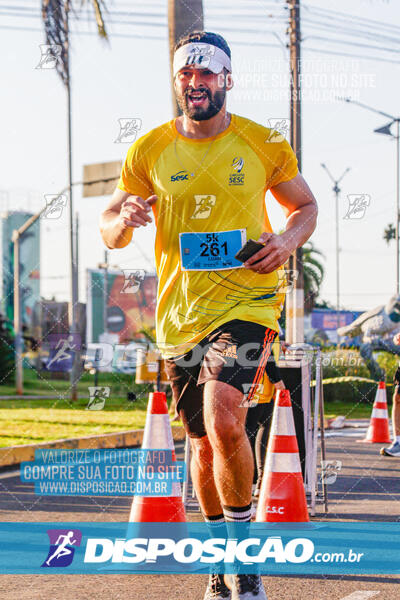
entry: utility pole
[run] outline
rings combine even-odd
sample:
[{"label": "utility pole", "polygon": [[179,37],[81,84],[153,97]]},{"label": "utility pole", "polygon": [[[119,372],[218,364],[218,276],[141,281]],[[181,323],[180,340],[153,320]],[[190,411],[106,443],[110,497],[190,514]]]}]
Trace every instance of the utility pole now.
[{"label": "utility pole", "polygon": [[[290,141],[298,161],[299,170],[301,171],[302,165],[301,122],[301,64],[300,45],[301,41],[300,24],[300,0],[287,0],[289,8],[289,38],[291,83],[290,88]],[[293,292],[287,294],[286,301],[286,341],[291,344],[304,342],[304,280],[302,256],[302,249],[298,248],[289,260],[289,268],[292,273],[298,271],[298,276],[294,280]]]},{"label": "utility pole", "polygon": [[[70,57],[69,26],[70,0],[66,0],[65,7],[65,30],[66,78],[67,101],[68,129],[67,141],[68,145],[68,171],[69,193],[69,218],[70,240],[70,264],[71,286],[71,299],[69,305],[69,322],[70,332],[73,336],[73,343],[76,344],[78,331],[77,315],[78,303],[79,299],[78,294],[76,250],[74,235],[73,200],[72,161],[72,122],[71,99]],[[79,366],[80,362],[80,347],[74,349],[73,358],[73,362],[70,374],[71,400],[77,400],[77,382],[79,378],[80,372]]]},{"label": "utility pole", "polygon": [[108,286],[107,288],[108,282],[107,280],[108,276],[108,252],[106,249],[104,252],[104,263],[103,267],[104,269],[103,274],[104,272],[103,287],[103,323],[104,333],[107,333],[107,306]]},{"label": "utility pole", "polygon": [[339,183],[350,170],[350,168],[346,169],[338,180],[336,181],[324,163],[321,163],[322,168],[324,168],[329,176],[333,183],[333,191],[335,195],[335,209],[336,231],[336,301],[337,323],[337,328],[341,327],[340,326],[340,274],[339,257],[340,250],[339,243],[339,197],[341,190],[339,187]]},{"label": "utility pole", "polygon": [[[400,206],[400,117],[394,116],[365,104],[348,98],[337,98],[338,100],[357,105],[370,111],[390,119],[392,120],[385,125],[375,129],[374,132],[380,134],[387,135],[396,140],[396,198],[395,221],[396,262],[396,294],[400,295],[399,272],[400,263],[399,254],[400,249],[399,238],[399,228]],[[391,127],[396,122],[396,135],[392,134]]]},{"label": "utility pole", "polygon": [[397,119],[396,122],[396,214],[395,229],[396,251],[396,292],[398,296],[400,292],[399,281],[399,227],[400,205],[400,119]]},{"label": "utility pole", "polygon": [[14,332],[15,338],[14,342],[15,346],[16,387],[17,394],[22,395],[23,393],[23,363],[22,350],[23,346],[22,341],[22,323],[21,306],[20,283],[20,237],[18,231],[14,229],[12,237],[12,240],[14,244],[14,254],[13,258],[14,262]]},{"label": "utility pole", "polygon": [[190,0],[190,3],[186,0],[168,0],[169,45],[171,82],[171,86],[173,113],[175,117],[181,115],[182,113],[176,100],[174,88],[173,66],[174,46],[181,37],[193,31],[199,31],[204,29],[203,9],[202,0]]},{"label": "utility pole", "polygon": [[74,236],[75,241],[74,250],[75,254],[76,274],[76,282],[77,296],[79,299],[79,213],[77,212],[75,213]]},{"label": "utility pole", "polygon": [[98,268],[103,271],[103,333],[106,334],[107,332],[107,310],[108,288],[108,269],[110,266],[108,263],[108,252],[106,249],[104,252],[104,262],[98,264]]}]

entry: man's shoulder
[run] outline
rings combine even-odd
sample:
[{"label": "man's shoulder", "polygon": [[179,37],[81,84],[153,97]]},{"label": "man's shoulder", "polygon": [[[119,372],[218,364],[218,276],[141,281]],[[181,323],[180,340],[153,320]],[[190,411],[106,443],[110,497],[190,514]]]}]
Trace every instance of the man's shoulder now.
[{"label": "man's shoulder", "polygon": [[[278,144],[286,144],[285,131],[282,127],[287,124],[285,119],[275,120],[274,126],[265,126],[246,117],[234,114],[234,119],[236,126],[237,134],[243,138],[249,143],[253,142],[258,145],[271,143]],[[271,125],[270,120],[267,125]]]},{"label": "man's shoulder", "polygon": [[173,141],[174,137],[174,119],[173,119],[154,128],[136,140],[130,147],[128,152],[132,155],[147,157],[153,154],[157,154],[161,149]]}]

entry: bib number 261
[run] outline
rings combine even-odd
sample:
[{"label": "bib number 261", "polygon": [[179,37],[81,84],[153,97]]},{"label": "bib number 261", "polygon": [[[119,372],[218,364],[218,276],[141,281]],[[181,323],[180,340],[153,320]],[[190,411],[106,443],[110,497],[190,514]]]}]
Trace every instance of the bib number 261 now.
[{"label": "bib number 261", "polygon": [[201,251],[200,255],[204,257],[212,257],[227,256],[228,252],[227,241],[220,243],[217,235],[209,232],[206,236],[206,241],[200,244]]}]

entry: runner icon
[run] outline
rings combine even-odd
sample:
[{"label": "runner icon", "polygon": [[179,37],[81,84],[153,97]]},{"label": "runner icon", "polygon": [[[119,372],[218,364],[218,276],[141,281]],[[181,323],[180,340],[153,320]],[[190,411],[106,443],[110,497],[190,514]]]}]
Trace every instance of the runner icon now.
[{"label": "runner icon", "polygon": [[48,370],[53,363],[60,361],[66,360],[70,360],[71,356],[67,351],[73,351],[75,347],[73,343],[73,336],[74,335],[70,334],[67,339],[60,339],[57,344],[55,348],[58,352],[51,358],[47,365]]},{"label": "runner icon", "polygon": [[69,531],[68,534],[61,534],[58,538],[56,542],[57,548],[53,554],[48,559],[45,564],[49,566],[51,561],[55,558],[60,558],[67,555],[71,554],[72,550],[66,546],[76,544],[78,541],[73,539],[74,533],[73,531]]}]

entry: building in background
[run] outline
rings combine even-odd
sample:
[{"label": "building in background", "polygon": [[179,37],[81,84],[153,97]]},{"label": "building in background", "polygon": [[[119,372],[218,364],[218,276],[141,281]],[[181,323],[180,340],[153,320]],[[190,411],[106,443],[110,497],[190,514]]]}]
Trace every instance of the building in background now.
[{"label": "building in background", "polygon": [[[20,249],[20,267],[22,323],[25,331],[32,332],[32,318],[35,305],[40,299],[40,222],[38,219],[21,238]],[[18,211],[0,213],[0,310],[6,318],[13,322],[14,316],[14,248],[12,237],[13,230],[18,229],[33,215],[27,212]]]},{"label": "building in background", "polygon": [[[34,306],[32,325],[33,333],[37,339],[41,340],[41,343],[45,343],[49,335],[57,334],[60,335],[68,335],[69,331],[68,312],[68,302],[59,302],[54,300],[49,300],[42,298]],[[78,303],[78,334],[84,344],[86,337],[86,305],[83,303]]]},{"label": "building in background", "polygon": [[[144,338],[140,331],[145,328],[152,330],[155,326],[155,316],[157,285],[157,276],[146,273],[142,270],[120,271],[109,269],[105,281],[105,269],[88,269],[87,274],[87,333],[86,338],[88,343],[100,341],[100,337],[103,333],[118,335],[118,342],[123,343]],[[105,329],[104,322],[105,312],[104,307],[106,297],[106,315],[107,323]]]}]

